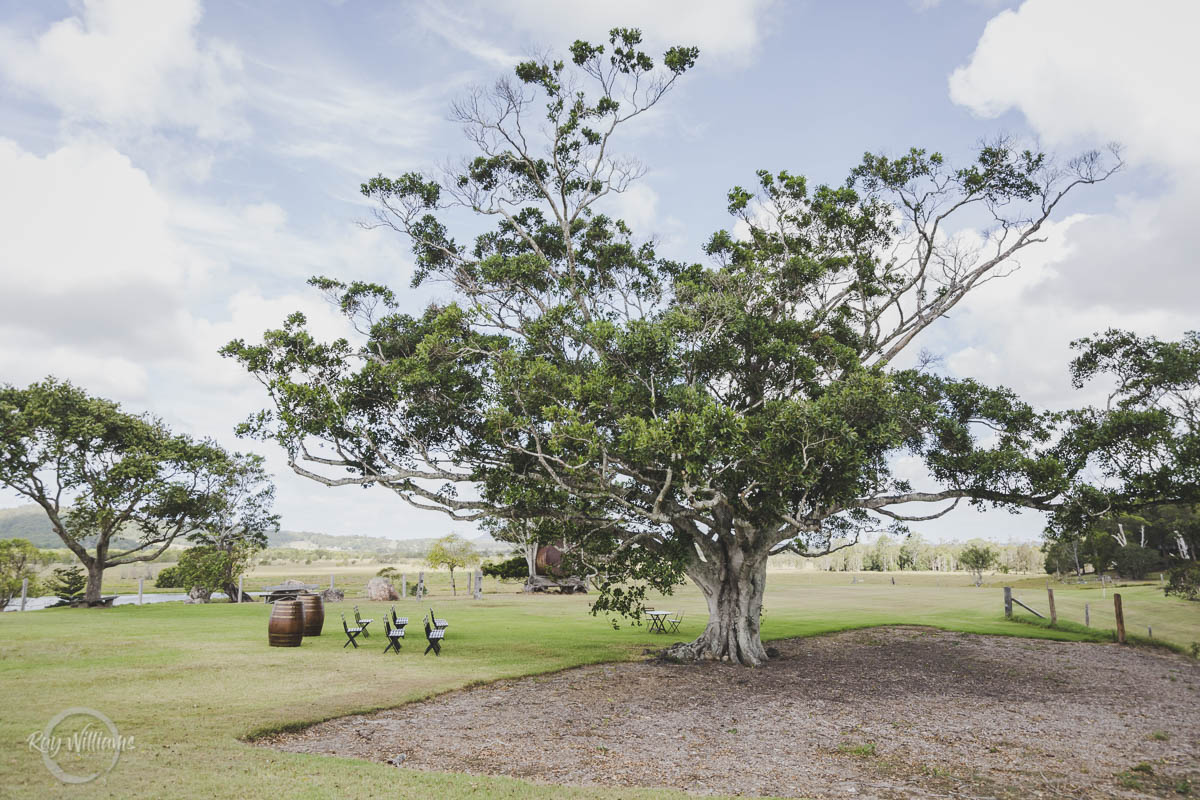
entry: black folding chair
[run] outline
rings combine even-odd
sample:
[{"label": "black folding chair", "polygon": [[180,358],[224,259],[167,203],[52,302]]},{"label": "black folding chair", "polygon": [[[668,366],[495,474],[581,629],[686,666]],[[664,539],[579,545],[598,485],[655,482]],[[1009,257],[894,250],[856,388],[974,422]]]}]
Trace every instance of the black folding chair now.
[{"label": "black folding chair", "polygon": [[393,625],[400,628],[405,628],[409,621],[409,617],[398,617],[394,606],[391,606],[390,612]]},{"label": "black folding chair", "polygon": [[424,622],[425,633],[428,643],[427,647],[423,654],[427,654],[430,650],[434,651],[436,656],[440,656],[441,642],[444,637],[444,629],[438,629],[432,628],[428,619]]},{"label": "black folding chair", "polygon": [[364,619],[360,617],[358,606],[354,606],[354,615],[356,622],[361,628],[363,636],[369,638],[370,634],[367,628],[370,623],[374,621],[374,619]]},{"label": "black folding chair", "polygon": [[353,645],[356,650],[359,647],[355,641],[358,635],[365,632],[364,627],[349,627],[347,621],[343,612],[341,616],[343,623],[344,630],[348,638],[348,642],[342,646],[344,648],[349,645]]},{"label": "black folding chair", "polygon": [[668,632],[673,633],[677,632],[680,623],[683,621],[684,613],[680,612],[678,616],[669,618],[666,620],[670,627]]},{"label": "black folding chair", "polygon": [[401,640],[405,638],[405,632],[403,628],[394,628],[389,623],[388,617],[385,615],[384,619],[385,633],[388,640],[388,644],[385,648],[385,654],[393,648],[397,656],[400,652],[400,648]]},{"label": "black folding chair", "polygon": [[430,608],[429,619],[431,621],[434,628],[440,631],[445,630],[448,626],[448,621],[441,618],[436,618],[432,608]]}]

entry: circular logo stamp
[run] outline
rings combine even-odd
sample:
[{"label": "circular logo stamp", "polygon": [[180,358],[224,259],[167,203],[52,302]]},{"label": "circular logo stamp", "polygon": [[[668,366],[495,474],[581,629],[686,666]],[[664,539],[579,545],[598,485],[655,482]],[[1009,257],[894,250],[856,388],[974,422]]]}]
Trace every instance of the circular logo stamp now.
[{"label": "circular logo stamp", "polygon": [[134,748],[133,736],[120,736],[114,723],[102,713],[88,707],[71,707],[55,715],[42,730],[28,735],[29,749],[39,751],[46,767],[60,782],[72,784],[88,783],[110,772],[116,766],[123,751]]}]

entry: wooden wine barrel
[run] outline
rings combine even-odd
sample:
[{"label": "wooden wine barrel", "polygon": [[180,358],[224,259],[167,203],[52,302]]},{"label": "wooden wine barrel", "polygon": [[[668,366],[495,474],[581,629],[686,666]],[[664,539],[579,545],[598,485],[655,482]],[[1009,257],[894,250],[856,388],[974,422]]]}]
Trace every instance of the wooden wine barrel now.
[{"label": "wooden wine barrel", "polygon": [[296,647],[301,645],[304,632],[304,612],[300,601],[291,599],[284,599],[275,601],[269,622],[269,645],[279,647]]},{"label": "wooden wine barrel", "polygon": [[321,636],[325,616],[322,598],[319,594],[306,593],[299,596],[304,618],[303,631],[303,636]]},{"label": "wooden wine barrel", "polygon": [[560,550],[552,544],[541,546],[536,553],[535,562],[537,569],[540,574],[552,575],[557,575],[562,562],[562,555]]}]

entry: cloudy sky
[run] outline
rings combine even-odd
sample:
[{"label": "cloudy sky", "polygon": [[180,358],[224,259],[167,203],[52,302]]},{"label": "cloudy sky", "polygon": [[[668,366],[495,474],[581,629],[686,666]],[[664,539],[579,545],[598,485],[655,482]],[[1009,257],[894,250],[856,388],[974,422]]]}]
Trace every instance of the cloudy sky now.
[{"label": "cloudy sky", "polygon": [[[407,286],[412,261],[397,235],[358,227],[369,213],[356,188],[367,177],[434,165],[469,152],[446,111],[472,85],[489,82],[520,58],[582,38],[600,40],[612,25],[642,27],[652,47],[695,43],[702,59],[680,88],[626,136],[625,145],[651,172],[616,208],[641,233],[658,235],[671,255],[696,260],[707,233],[729,224],[722,211],[726,189],[765,167],[838,182],[866,150],[897,153],[915,144],[963,158],[979,140],[1007,132],[1065,154],[1120,141],[1130,167],[1106,186],[1074,200],[1039,251],[1025,257],[1016,275],[985,287],[922,342],[955,374],[1011,386],[1037,405],[1059,408],[1092,400],[1069,389],[1069,340],[1114,325],[1171,338],[1196,327],[1200,275],[1190,260],[1200,244],[1200,59],[1191,40],[1200,25],[1200,4],[1189,0],[807,0],[607,0],[448,0],[436,3],[389,0],[0,0],[0,382],[23,385],[53,373],[137,411],[152,410],[178,430],[265,452],[276,473],[285,528],[406,538],[451,531],[444,517],[415,511],[381,490],[325,489],[290,474],[277,452],[233,438],[232,427],[265,401],[258,385],[215,351],[233,337],[255,338],[293,310],[305,310],[319,332],[337,333],[341,325],[303,281],[315,273]],[[1040,516],[962,511],[920,529],[932,538],[1035,538]],[[414,311],[431,298],[407,290],[403,302]]]}]

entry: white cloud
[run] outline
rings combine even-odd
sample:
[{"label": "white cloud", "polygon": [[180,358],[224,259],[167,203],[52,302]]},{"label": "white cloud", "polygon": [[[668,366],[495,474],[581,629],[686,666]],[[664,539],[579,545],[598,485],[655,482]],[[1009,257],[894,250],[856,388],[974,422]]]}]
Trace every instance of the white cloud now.
[{"label": "white cloud", "polygon": [[[923,344],[945,355],[945,366],[954,374],[1012,387],[1022,398],[1042,408],[1065,408],[1103,402],[1103,386],[1090,386],[1079,392],[1069,385],[1070,341],[1113,326],[1171,339],[1196,326],[1193,300],[1200,286],[1191,258],[1200,246],[1193,219],[1200,213],[1200,158],[1193,145],[1200,133],[1200,62],[1191,39],[1200,17],[1200,4],[1151,0],[1133,4],[1116,0],[1027,0],[1018,10],[1001,12],[987,25],[969,62],[954,72],[949,83],[951,99],[983,117],[996,117],[1013,110],[1023,115],[1035,134],[1051,148],[1073,150],[1120,141],[1132,166],[1104,188],[1085,190],[1089,207],[1108,199],[1116,202],[1110,210],[1074,215],[1045,229],[1049,241],[1024,252],[1020,271],[969,296],[951,319],[931,329]],[[1018,516],[960,511],[921,528],[939,536],[971,533],[1036,535],[1042,516],[1028,512]],[[1129,194],[1131,180],[1151,185],[1150,172],[1166,177],[1165,187]]]},{"label": "white cloud", "polygon": [[348,74],[339,65],[318,63],[310,59],[303,63],[284,65],[254,61],[255,77],[248,90],[257,114],[264,116],[264,129],[269,128],[276,140],[272,146],[277,153],[295,158],[325,161],[362,178],[378,172],[413,167],[412,156],[429,142],[436,129],[444,124],[447,90],[459,91],[470,82],[459,73],[449,73],[442,80],[411,89],[397,88],[394,83],[356,74]]},{"label": "white cloud", "polygon": [[988,23],[968,64],[954,71],[950,79],[950,98],[981,116],[996,117],[1011,109],[1019,110],[1050,145],[1059,146],[1120,140],[1134,160],[1164,166],[1200,165],[1200,153],[1194,145],[1200,137],[1200,61],[1195,54],[1195,32],[1200,26],[1200,4],[1170,0],[1064,2],[1060,0],[1028,0],[1019,9],[1000,13]]},{"label": "white cloud", "polygon": [[125,156],[108,147],[88,144],[69,144],[41,159],[28,153],[9,141],[0,139],[0,174],[6,175],[6,188],[0,195],[0,276],[4,290],[0,295],[0,316],[8,327],[19,326],[51,336],[56,346],[75,346],[107,358],[107,349],[138,341],[141,356],[150,357],[169,350],[183,340],[179,314],[189,286],[205,268],[203,260],[177,243],[168,227],[168,206],[142,171],[133,166]]},{"label": "white cloud", "polygon": [[76,383],[96,395],[108,397],[120,397],[128,401],[144,400],[148,393],[150,377],[144,366],[121,355],[104,356],[83,352],[80,348],[55,343],[51,338],[26,329],[0,324],[0,339],[4,344],[0,349],[0,382],[23,386],[39,381],[50,375]]},{"label": "white cloud", "polygon": [[[279,483],[279,507],[289,527],[342,532],[423,535],[426,530],[442,531],[449,523],[411,509],[386,492],[322,491],[289,471],[278,447],[235,439],[233,427],[268,402],[262,387],[235,362],[220,356],[217,349],[236,337],[254,341],[295,311],[305,312],[313,335],[326,340],[350,334],[345,319],[300,279],[323,269],[338,274],[391,279],[402,286],[408,270],[397,238],[382,231],[364,231],[347,222],[297,232],[283,207],[273,203],[215,205],[169,195],[123,153],[103,144],[72,142],[41,158],[6,140],[0,140],[0,172],[8,181],[0,197],[0,361],[0,382],[24,386],[51,374],[123,404],[130,411],[152,410],[177,431],[216,438],[227,447],[265,453]],[[262,291],[258,284],[274,285],[285,276],[287,292]],[[0,505],[18,501],[0,493]]]},{"label": "white cloud", "polygon": [[245,134],[245,125],[239,116],[241,57],[234,47],[213,39],[200,40],[195,31],[202,14],[199,0],[82,0],[80,14],[57,21],[33,40],[0,28],[0,72],[10,83],[60,108],[68,120],[94,121],[124,127],[176,126],[194,129],[201,138],[220,139]]},{"label": "white cloud", "polygon": [[441,4],[421,4],[416,9],[415,17],[419,24],[439,37],[445,42],[501,69],[507,70],[525,58],[524,54],[509,50],[487,39],[490,32],[477,14],[457,13]]},{"label": "white cloud", "polygon": [[[945,0],[909,0],[909,5],[915,12],[922,13],[944,6]],[[963,0],[971,5],[977,6],[994,8],[1004,6],[1010,4],[1013,0]]]},{"label": "white cloud", "polygon": [[[1049,243],[1027,250],[1025,269],[974,294],[943,335],[946,345],[957,336],[965,345],[946,348],[950,367],[1008,384],[1033,400],[1060,407],[1082,402],[1067,382],[1068,341],[1113,326],[1171,338],[1196,325],[1192,298],[1200,287],[1191,258],[1200,245],[1193,220],[1200,211],[1200,159],[1193,146],[1200,134],[1200,61],[1190,40],[1194,23],[1200,22],[1200,5],[1156,0],[1135,4],[1098,0],[1084,4],[1042,0],[1027,0],[1018,10],[1001,12],[988,23],[968,64],[955,71],[950,80],[950,97],[980,115],[995,116],[1014,109],[1022,113],[1035,133],[1049,145],[1062,148],[1116,141],[1124,145],[1134,168],[1111,179],[1111,189],[1081,189],[1090,205],[1107,194],[1115,203],[1111,210],[1071,217],[1047,229]],[[1129,182],[1151,171],[1167,175],[1166,187],[1143,195],[1128,194]]]},{"label": "white cloud", "polygon": [[648,46],[660,49],[676,45],[694,45],[699,47],[703,58],[744,62],[751,60],[767,31],[766,18],[775,0],[660,0],[651,4],[640,0],[609,0],[603,3],[545,0],[477,0],[456,6],[455,14],[427,7],[421,14],[421,22],[452,43],[485,60],[507,67],[514,64],[509,49],[492,41],[498,20],[533,40],[525,44],[561,50],[577,38],[606,43],[608,31],[615,27],[636,27],[641,29]]},{"label": "white cloud", "polygon": [[642,181],[633,183],[625,191],[609,196],[604,204],[605,210],[622,219],[637,233],[644,235],[654,233],[653,228],[660,223],[659,214],[659,195],[646,183]]}]

